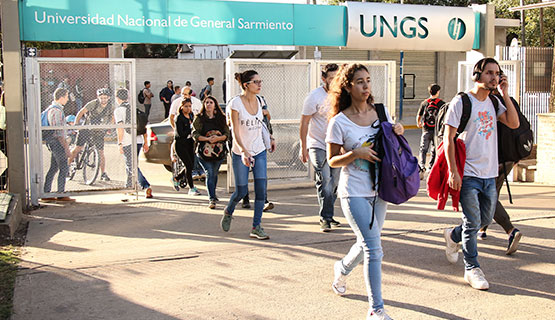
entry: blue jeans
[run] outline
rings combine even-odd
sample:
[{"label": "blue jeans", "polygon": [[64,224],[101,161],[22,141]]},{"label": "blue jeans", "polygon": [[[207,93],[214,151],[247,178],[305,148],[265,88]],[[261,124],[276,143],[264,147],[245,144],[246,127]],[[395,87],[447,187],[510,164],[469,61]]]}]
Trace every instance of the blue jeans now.
[{"label": "blue jeans", "polygon": [[221,164],[223,160],[209,161],[204,160],[201,156],[198,157],[200,164],[206,173],[206,186],[208,190],[210,200],[216,200],[217,198],[216,193],[216,189],[218,178],[219,169]]},{"label": "blue jeans", "polygon": [[[369,302],[373,310],[383,308],[384,304],[381,289],[381,268],[383,253],[381,242],[381,232],[385,219],[387,207],[387,203],[377,196],[375,197],[357,197],[341,198],[341,207],[346,218],[357,238],[356,242],[351,248],[349,252],[341,261],[341,274],[348,275],[362,260],[364,264],[364,275]],[[372,216],[372,211],[374,211],[374,222],[371,229],[369,228]]]},{"label": "blue jeans", "polygon": [[194,157],[194,167],[192,171],[193,175],[201,175],[203,174],[205,170],[204,169],[200,164],[200,157],[195,152]]},{"label": "blue jeans", "polygon": [[44,193],[50,193],[54,176],[58,171],[57,186],[57,192],[61,193],[65,191],[66,178],[68,171],[67,157],[63,146],[59,140],[55,137],[47,139],[46,144],[51,153],[50,167],[45,177],[44,188]]},{"label": "blue jeans", "polygon": [[[254,157],[255,162],[252,170],[254,177],[254,183],[255,197],[254,208],[253,227],[258,226],[261,222],[261,220],[266,192],[267,178],[267,155],[266,151],[264,151]],[[239,202],[248,192],[248,181],[249,167],[245,166],[242,161],[241,156],[234,153],[232,153],[232,163],[235,180],[235,190],[231,197],[229,202],[225,209],[225,212],[231,215],[234,211],[236,206]]]},{"label": "blue jeans", "polygon": [[463,211],[462,224],[454,228],[451,234],[452,240],[458,243],[462,241],[465,269],[470,270],[480,266],[477,260],[478,253],[477,248],[477,231],[482,227],[489,225],[492,221],[498,197],[496,187],[495,178],[484,179],[480,178],[465,176],[462,181],[462,185],[460,195],[460,201]]},{"label": "blue jeans", "polygon": [[315,183],[317,190],[319,209],[319,215],[322,220],[329,220],[333,219],[334,213],[334,205],[336,198],[336,192],[341,168],[331,168],[327,162],[326,150],[317,148],[309,148],[309,155],[310,161],[315,171]]},{"label": "blue jeans", "polygon": [[[149,183],[142,173],[139,167],[137,167],[138,177],[138,182],[140,186],[144,189],[150,188],[150,184]],[[137,164],[139,160],[138,159],[140,152],[143,146],[143,144],[139,143],[137,145]]]}]

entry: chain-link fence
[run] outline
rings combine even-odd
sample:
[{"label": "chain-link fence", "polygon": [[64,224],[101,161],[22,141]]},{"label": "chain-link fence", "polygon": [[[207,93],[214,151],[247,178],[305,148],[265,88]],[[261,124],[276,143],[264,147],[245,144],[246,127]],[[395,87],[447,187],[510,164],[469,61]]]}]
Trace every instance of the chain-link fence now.
[{"label": "chain-link fence", "polygon": [[[256,60],[228,59],[226,62],[227,96],[232,97],[241,93],[240,87],[233,77],[236,72],[241,72],[251,69],[256,70],[263,81],[261,94],[267,102],[276,143],[276,151],[268,155],[268,180],[297,181],[303,179],[309,182],[310,174],[308,166],[300,161],[299,156],[300,143],[299,134],[300,120],[304,101],[309,92],[320,85],[322,67],[328,63],[336,63],[340,65],[344,63],[351,63],[352,61],[279,60]],[[395,61],[356,61],[368,67],[372,80],[372,91],[376,102],[383,102],[389,109],[391,114],[395,115],[395,77],[393,73],[395,69]],[[233,186],[233,175],[232,170],[228,170],[228,187]]]},{"label": "chain-link fence", "polygon": [[134,76],[134,61],[119,59],[69,59],[39,58],[26,60],[26,78],[27,112],[29,136],[29,169],[32,203],[36,204],[37,198],[66,196],[78,192],[98,190],[125,189],[135,188],[136,182],[137,155],[136,150],[135,100]]}]

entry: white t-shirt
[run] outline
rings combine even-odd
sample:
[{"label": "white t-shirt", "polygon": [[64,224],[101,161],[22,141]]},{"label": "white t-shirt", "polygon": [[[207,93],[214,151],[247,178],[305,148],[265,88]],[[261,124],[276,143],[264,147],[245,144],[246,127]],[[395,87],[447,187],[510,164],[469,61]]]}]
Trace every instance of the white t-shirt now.
[{"label": "white t-shirt", "polygon": [[[326,139],[326,143],[332,143],[340,145],[348,152],[353,150],[362,146],[367,146],[374,141],[380,127],[378,119],[371,126],[360,126],[353,122],[342,112],[332,118],[329,122]],[[361,159],[357,159],[342,168],[338,185],[337,193],[340,198],[353,197],[371,197],[377,195],[373,189],[373,185],[370,170],[371,166],[369,161]],[[388,121],[393,122],[386,108],[386,113]]]},{"label": "white t-shirt", "polygon": [[[180,97],[174,100],[171,104],[169,114],[172,115],[172,114],[177,117],[179,108],[183,100],[184,99],[182,95]],[[194,97],[190,97],[192,104],[191,108],[194,115],[197,115],[200,111],[202,107],[202,102],[198,99]]]},{"label": "white t-shirt", "polygon": [[[266,149],[262,137],[262,121],[263,117],[262,108],[258,99],[257,100],[258,109],[256,115],[251,115],[246,109],[239,95],[233,98],[229,103],[228,106],[239,113],[238,126],[237,131],[241,137],[243,145],[252,156],[254,156],[262,152]],[[242,155],[236,139],[234,137],[233,141],[232,152],[238,155]],[[231,116],[231,111],[228,115]],[[232,128],[233,130],[233,123]]]},{"label": "white t-shirt", "polygon": [[328,117],[329,105],[327,102],[327,98],[328,94],[322,85],[309,93],[304,102],[302,113],[302,115],[312,116],[309,125],[307,137],[307,148],[317,148],[326,150],[326,146],[325,141],[328,124]]},{"label": "white t-shirt", "polygon": [[[463,133],[459,137],[464,141],[466,148],[466,161],[464,171],[464,176],[469,176],[481,178],[494,178],[498,176],[498,156],[497,133],[497,118],[506,111],[505,106],[499,101],[499,109],[496,117],[492,116],[495,114],[495,108],[489,97],[482,102],[475,98],[472,94],[468,93],[472,106],[470,118]],[[454,128],[458,128],[462,113],[463,106],[461,97],[458,94],[451,102],[446,115],[446,124]]]},{"label": "white t-shirt", "polygon": [[[123,106],[118,106],[114,111],[114,117],[116,124],[129,124],[129,122],[126,118],[126,108],[130,106],[127,104]],[[132,137],[131,136],[127,131],[125,128],[124,131],[123,138],[121,142],[123,146],[126,146],[131,145],[132,141]]]}]

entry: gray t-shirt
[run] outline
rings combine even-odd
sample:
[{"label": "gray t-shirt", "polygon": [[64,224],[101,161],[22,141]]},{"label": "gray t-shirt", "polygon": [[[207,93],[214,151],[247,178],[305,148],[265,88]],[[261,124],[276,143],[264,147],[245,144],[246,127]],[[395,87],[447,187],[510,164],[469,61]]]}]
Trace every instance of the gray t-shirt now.
[{"label": "gray t-shirt", "polygon": [[143,88],[143,95],[145,99],[143,104],[152,104],[151,99],[153,96],[153,95],[150,89],[146,88]]},{"label": "gray t-shirt", "polygon": [[[482,178],[494,178],[498,176],[498,156],[497,133],[497,118],[507,110],[501,102],[498,103],[499,107],[497,115],[495,116],[495,108],[489,97],[481,102],[470,93],[467,93],[470,99],[472,106],[470,118],[463,133],[459,137],[464,141],[466,148],[466,161],[464,171],[464,176],[468,176]],[[458,128],[462,113],[463,106],[461,97],[458,94],[451,102],[446,115],[446,124],[454,128]]]},{"label": "gray t-shirt", "polygon": [[328,94],[322,86],[320,86],[309,93],[304,102],[302,113],[302,115],[312,116],[309,125],[307,136],[307,148],[318,148],[326,151],[325,141],[328,124],[328,117],[329,105],[327,102],[327,98]]}]

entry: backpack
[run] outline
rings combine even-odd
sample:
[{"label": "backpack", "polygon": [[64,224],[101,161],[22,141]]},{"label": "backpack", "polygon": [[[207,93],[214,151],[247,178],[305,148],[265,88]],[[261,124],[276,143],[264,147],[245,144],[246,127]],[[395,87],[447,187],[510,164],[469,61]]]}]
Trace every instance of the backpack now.
[{"label": "backpack", "polygon": [[445,104],[441,99],[437,98],[435,99],[428,99],[425,101],[429,104],[425,108],[423,117],[424,123],[424,124],[427,128],[431,129],[435,128],[436,124],[436,118],[438,114],[439,108]]},{"label": "backpack", "polygon": [[145,134],[147,132],[146,127],[146,126],[148,122],[148,118],[146,113],[138,108],[136,110],[137,131],[138,136]]},{"label": "backpack", "polygon": [[[385,201],[395,204],[400,204],[405,202],[417,194],[420,186],[419,169],[417,158],[413,156],[412,151],[406,139],[401,135],[396,135],[393,131],[393,126],[387,119],[384,104],[375,104],[376,109],[380,123],[380,129],[375,139],[376,150],[381,161],[379,162],[378,193],[379,197]],[[375,171],[371,170],[371,176],[375,176]],[[374,177],[371,178],[376,181]]]},{"label": "backpack", "polygon": [[207,87],[204,87],[201,91],[199,95],[199,98],[201,101],[204,100],[205,96],[205,92]]},{"label": "backpack", "polygon": [[[41,125],[42,127],[46,127],[50,126],[48,119],[48,114],[51,109],[56,108],[63,111],[60,107],[55,104],[51,104],[53,105],[48,106],[45,110],[41,112]],[[43,140],[49,139],[52,135],[53,134],[53,130],[43,130],[42,135]]]},{"label": "backpack", "polygon": [[[511,100],[518,114],[520,124],[518,128],[512,129],[506,126],[502,123],[498,121],[497,125],[498,143],[498,155],[499,163],[510,162],[517,162],[530,155],[532,148],[534,139],[533,132],[530,127],[530,124],[526,117],[523,115],[517,102],[511,97]],[[504,102],[501,98],[500,100]]]},{"label": "backpack", "polygon": [[144,89],[141,89],[138,95],[138,102],[141,104],[143,104],[145,100],[144,91],[143,93]]}]

